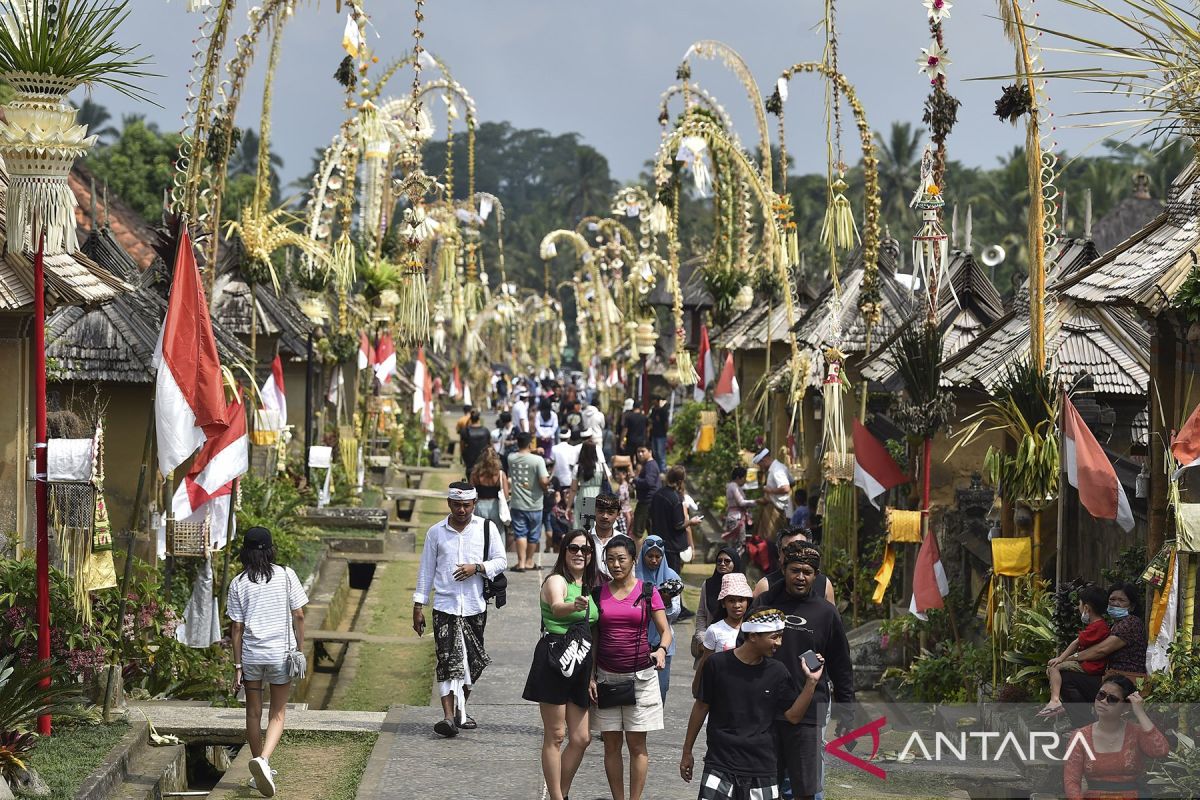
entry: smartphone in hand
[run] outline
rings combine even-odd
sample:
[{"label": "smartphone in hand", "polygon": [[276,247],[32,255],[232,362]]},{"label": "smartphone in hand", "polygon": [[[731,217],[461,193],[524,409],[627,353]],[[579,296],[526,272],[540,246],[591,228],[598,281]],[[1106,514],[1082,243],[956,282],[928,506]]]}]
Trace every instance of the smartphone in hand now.
[{"label": "smartphone in hand", "polygon": [[814,673],[818,672],[823,667],[823,662],[819,659],[817,655],[813,650],[809,649],[800,656],[809,670]]}]

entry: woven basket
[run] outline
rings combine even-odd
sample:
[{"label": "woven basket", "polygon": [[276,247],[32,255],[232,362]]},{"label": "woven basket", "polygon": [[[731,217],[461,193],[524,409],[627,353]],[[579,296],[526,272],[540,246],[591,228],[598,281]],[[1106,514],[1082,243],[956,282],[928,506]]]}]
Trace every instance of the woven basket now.
[{"label": "woven basket", "polygon": [[827,481],[835,483],[844,482],[850,482],[854,480],[855,461],[853,453],[846,453],[845,456],[839,458],[835,452],[825,452],[822,463],[824,477]]},{"label": "woven basket", "polygon": [[176,557],[187,557],[204,558],[209,554],[211,547],[211,528],[208,516],[201,522],[169,521],[167,527],[167,540],[166,544],[167,554]]}]

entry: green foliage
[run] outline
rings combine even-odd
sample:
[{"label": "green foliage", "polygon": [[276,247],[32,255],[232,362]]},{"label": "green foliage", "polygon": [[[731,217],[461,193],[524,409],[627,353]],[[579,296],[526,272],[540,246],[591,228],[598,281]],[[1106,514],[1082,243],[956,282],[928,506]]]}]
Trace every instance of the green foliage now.
[{"label": "green foliage", "polygon": [[953,396],[941,388],[942,333],[937,326],[913,324],[903,331],[892,350],[892,361],[903,382],[908,396],[907,400],[897,400],[893,406],[893,415],[899,425],[910,435],[922,439],[933,436],[954,414]]},{"label": "green foliage", "polygon": [[1177,733],[1178,743],[1168,756],[1151,767],[1149,771],[1151,785],[1169,787],[1170,793],[1155,796],[1200,797],[1200,751],[1193,739],[1181,733]]},{"label": "green foliage", "polygon": [[266,480],[248,473],[241,481],[242,506],[238,514],[238,532],[257,526],[269,529],[277,552],[278,563],[290,564],[300,556],[300,541],[315,538],[315,531],[302,523],[297,513],[300,508],[316,504],[311,488],[299,488],[300,475],[294,476],[287,474]]},{"label": "green foliage", "polygon": [[9,22],[0,26],[0,73],[22,72],[54,75],[88,84],[107,86],[136,100],[146,100],[146,94],[126,79],[147,77],[152,75],[140,68],[148,62],[148,57],[130,58],[135,48],[120,46],[115,37],[117,30],[129,14],[129,0],[61,0],[54,4],[42,2],[31,3],[26,0],[0,0],[0,12]]},{"label": "green foliage", "polygon": [[172,184],[180,139],[177,133],[161,133],[155,125],[148,123],[140,116],[126,116],[124,120],[120,136],[113,144],[97,149],[87,156],[83,163],[96,175],[98,193],[106,187],[151,223],[159,220],[162,214],[163,194]]},{"label": "green foliage", "polygon": [[1153,674],[1146,678],[1141,691],[1147,702],[1155,704],[1193,704],[1200,703],[1200,642],[1192,642],[1180,637],[1168,647],[1169,667],[1167,671]]},{"label": "green foliage", "polygon": [[[77,685],[73,685],[68,676],[56,671],[49,662],[30,662],[23,665],[14,652],[0,657],[0,733],[31,729],[39,715],[47,713],[57,714],[72,713],[81,701]],[[49,686],[40,685],[42,681],[51,678]]]},{"label": "green foliage", "polygon": [[986,673],[989,663],[988,649],[966,641],[959,647],[951,640],[940,640],[930,649],[923,650],[912,662],[907,669],[890,668],[884,672],[884,679],[900,678],[901,691],[910,701],[923,703],[949,703],[975,702],[982,677]]},{"label": "green foliage", "polygon": [[[1021,686],[1031,700],[1049,699],[1046,673],[1047,662],[1059,654],[1058,638],[1046,607],[1049,603],[1041,603],[1037,609],[1020,606],[1013,610],[1013,625],[1006,644],[1011,648],[1003,653],[1003,660],[1015,670],[1007,679],[1008,684]],[[1045,592],[1041,598],[1052,599],[1053,595]]]},{"label": "green foliage", "polygon": [[710,262],[704,267],[702,272],[706,287],[715,300],[715,305],[713,310],[714,320],[717,324],[725,324],[733,314],[733,302],[742,286],[747,284],[749,279],[745,271],[736,267],[721,268]]},{"label": "green foliage", "polygon": [[14,730],[0,731],[0,779],[12,784],[26,767],[26,762],[37,741],[37,734],[31,733],[24,733]]},{"label": "green foliage", "polygon": [[30,764],[46,782],[52,791],[50,800],[69,800],[75,797],[84,780],[99,765],[130,729],[126,722],[93,725],[83,728],[64,730],[57,722],[53,737],[40,740],[30,757]]},{"label": "green foliage", "polygon": [[828,575],[835,588],[837,608],[848,618],[856,595],[858,600],[859,623],[884,617],[891,599],[891,587],[881,604],[875,604],[872,599],[876,585],[873,578],[879,568],[882,558],[884,539],[878,536],[873,541],[861,542],[858,561],[852,561],[848,552],[838,547],[826,547],[822,556],[822,571]]},{"label": "green foliage", "polygon": [[1136,544],[1121,551],[1116,561],[1110,566],[1101,567],[1101,576],[1105,588],[1117,583],[1129,583],[1139,587],[1142,583],[1142,574],[1149,560],[1145,544]]},{"label": "green foliage", "polygon": [[692,453],[692,447],[702,410],[714,408],[710,403],[686,402],[676,411],[670,431],[673,442],[668,462],[685,464],[688,468],[690,481],[696,489],[698,503],[715,513],[723,512],[725,504],[725,488],[733,468],[744,463],[742,449],[750,447],[762,434],[762,428],[755,422],[742,419],[740,427],[740,448],[738,425],[734,415],[720,414],[716,437],[712,450],[701,454]]}]

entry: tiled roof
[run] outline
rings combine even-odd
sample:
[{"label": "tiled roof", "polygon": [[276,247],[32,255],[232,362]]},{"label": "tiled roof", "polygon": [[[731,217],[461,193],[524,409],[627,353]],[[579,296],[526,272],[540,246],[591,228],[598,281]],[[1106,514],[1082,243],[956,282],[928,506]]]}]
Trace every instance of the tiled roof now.
[{"label": "tiled roof", "polygon": [[1140,307],[1153,315],[1166,307],[1200,257],[1200,218],[1195,211],[1200,199],[1200,162],[1194,161],[1173,182],[1167,210],[1085,268],[1066,273],[1052,288],[1060,290],[1068,297],[1087,303],[1106,303]]},{"label": "tiled roof", "polygon": [[[258,284],[253,287],[257,304],[256,317],[259,334],[280,336],[280,352],[287,357],[307,357],[307,335],[313,326],[285,288],[277,295],[273,286]],[[237,238],[223,242],[221,259],[213,289],[211,304],[213,318],[232,332],[243,336],[249,335],[251,326],[251,309],[249,301],[249,285],[243,280],[239,269],[244,252]]]},{"label": "tiled roof", "polygon": [[[770,305],[762,301],[751,309],[739,315],[717,335],[712,338],[711,345],[714,350],[752,350],[765,348],[768,334],[772,343],[788,342],[788,331],[787,308],[781,303]],[[804,307],[799,307],[796,313],[801,316],[804,312]]]},{"label": "tiled roof", "polygon": [[95,177],[82,162],[77,162],[68,177],[68,183],[78,202],[76,217],[78,225],[81,230],[80,241],[86,239],[86,233],[101,227],[110,227],[111,234],[142,271],[152,265],[157,257],[154,247],[157,235],[152,225],[116,195],[108,191],[106,186],[96,181]]}]

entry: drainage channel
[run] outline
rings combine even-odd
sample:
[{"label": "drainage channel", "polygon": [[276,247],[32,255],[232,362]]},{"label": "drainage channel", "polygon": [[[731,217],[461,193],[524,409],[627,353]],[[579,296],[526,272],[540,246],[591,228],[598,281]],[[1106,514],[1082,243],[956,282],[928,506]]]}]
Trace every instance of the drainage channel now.
[{"label": "drainage channel", "polygon": [[[310,637],[313,643],[313,662],[310,666],[310,676],[303,696],[294,697],[293,702],[305,702],[310,709],[325,709],[329,707],[335,694],[341,672],[353,640],[339,641],[337,636],[322,637],[314,632]],[[359,560],[346,561],[345,587],[339,589],[343,599],[339,605],[340,611],[336,619],[327,619],[322,627],[323,632],[346,633],[352,635],[358,625],[377,566],[375,562]]]}]

